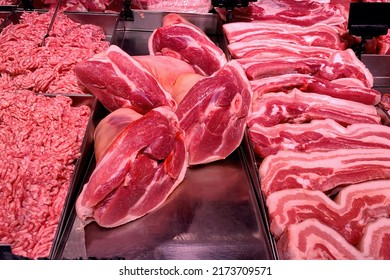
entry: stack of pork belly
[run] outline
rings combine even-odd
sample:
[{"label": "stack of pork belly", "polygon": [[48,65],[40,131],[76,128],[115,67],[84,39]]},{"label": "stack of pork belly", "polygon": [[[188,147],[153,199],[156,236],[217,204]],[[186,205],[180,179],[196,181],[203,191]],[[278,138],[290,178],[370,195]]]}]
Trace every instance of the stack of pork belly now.
[{"label": "stack of pork belly", "polygon": [[251,143],[260,163],[259,170],[261,190],[266,201],[272,232],[277,242],[279,257],[283,259],[390,259],[390,251],[385,242],[390,236],[390,193],[390,128],[383,124],[376,107],[382,95],[373,88],[373,76],[350,49],[346,49],[338,26],[326,25],[320,23],[305,27],[281,22],[253,21],[227,23],[223,27],[231,56],[243,66],[250,81],[254,95],[252,111],[247,123]]}]

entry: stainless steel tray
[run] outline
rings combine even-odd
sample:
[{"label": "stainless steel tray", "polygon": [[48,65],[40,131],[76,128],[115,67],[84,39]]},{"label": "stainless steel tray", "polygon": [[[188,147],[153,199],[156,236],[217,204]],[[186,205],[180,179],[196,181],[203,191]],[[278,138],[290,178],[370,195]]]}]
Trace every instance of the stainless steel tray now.
[{"label": "stainless steel tray", "polygon": [[372,55],[364,54],[361,59],[362,61],[370,71],[374,77],[374,88],[383,93],[390,93],[390,55]]},{"label": "stainless steel tray", "polygon": [[[162,206],[155,211],[139,219],[119,227],[111,229],[100,228],[95,222],[87,225],[84,229],[80,229],[80,223],[73,212],[73,223],[68,223],[65,231],[69,236],[63,235],[63,241],[59,243],[63,248],[58,247],[56,257],[71,259],[88,258],[157,259],[274,259],[272,250],[268,245],[267,238],[257,200],[250,181],[246,173],[245,165],[238,150],[226,160],[188,170],[185,179]],[[85,240],[81,237],[84,231]]]},{"label": "stainless steel tray", "polygon": [[[52,259],[57,251],[64,229],[70,218],[74,202],[78,194],[78,189],[80,184],[84,179],[84,177],[88,169],[88,163],[92,156],[93,152],[93,148],[91,144],[93,140],[93,136],[95,124],[98,117],[96,112],[100,104],[95,97],[91,95],[81,94],[77,95],[74,94],[70,95],[65,95],[72,99],[72,106],[77,107],[84,105],[88,106],[91,110],[91,113],[80,149],[80,156],[75,165],[74,172],[72,176],[62,212],[56,232],[52,247],[48,258]],[[46,96],[57,96],[54,94],[43,94]]]}]

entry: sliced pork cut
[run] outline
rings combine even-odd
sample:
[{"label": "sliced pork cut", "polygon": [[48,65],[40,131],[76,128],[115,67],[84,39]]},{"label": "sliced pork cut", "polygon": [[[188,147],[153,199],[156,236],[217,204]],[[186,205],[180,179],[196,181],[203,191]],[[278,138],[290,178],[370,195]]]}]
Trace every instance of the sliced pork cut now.
[{"label": "sliced pork cut", "polygon": [[283,57],[311,57],[325,59],[329,59],[335,50],[329,48],[321,47],[313,47],[302,46],[294,44],[283,42],[278,41],[278,42],[273,41],[261,40],[254,40],[247,42],[238,42],[232,43],[228,45],[228,49],[233,58],[238,59],[244,58],[247,59],[249,58],[256,59]]},{"label": "sliced pork cut", "polygon": [[390,149],[344,149],[340,149],[324,152],[317,152],[307,153],[288,151],[280,151],[275,155],[271,155],[265,158],[262,162],[259,169],[259,173],[261,180],[261,188],[265,196],[267,196],[276,191],[287,189],[301,188],[311,190],[319,190],[325,192],[330,192],[348,185],[378,179],[386,179],[390,178]]},{"label": "sliced pork cut", "polygon": [[184,135],[179,125],[177,117],[169,107],[158,107],[131,123],[117,137],[104,153],[76,202],[76,209],[78,217],[86,222],[95,221],[102,227],[116,227],[143,216],[152,211],[162,204],[183,179],[187,166],[187,154],[184,143]]},{"label": "sliced pork cut", "polygon": [[285,43],[276,44],[266,41],[256,41],[252,42],[240,42],[227,45],[232,54],[243,66],[250,80],[278,75],[299,73],[302,74],[309,74],[313,76],[331,81],[342,78],[355,78],[361,81],[367,87],[371,88],[373,85],[373,76],[366,66],[359,60],[351,49],[343,50],[334,50],[318,47],[300,47]]},{"label": "sliced pork cut", "polygon": [[365,233],[357,247],[355,247],[345,240],[343,236],[333,229],[323,224],[315,219],[310,219],[298,224],[290,225],[285,233],[277,244],[279,255],[281,259],[309,260],[318,259],[343,260],[361,260],[365,259],[378,260],[390,260],[390,247],[388,241],[390,237],[390,219],[383,218],[369,224],[365,229]]},{"label": "sliced pork cut", "polygon": [[347,241],[353,245],[357,245],[363,236],[365,227],[369,223],[382,217],[386,218],[390,218],[390,180],[374,180],[367,182],[348,186],[341,190],[333,200],[320,191],[307,190],[303,189],[291,189],[278,191],[273,193],[268,196],[266,202],[271,224],[270,228],[273,235],[278,239],[289,225],[296,224],[308,219],[314,218],[326,225],[334,229],[344,237]]},{"label": "sliced pork cut", "polygon": [[308,92],[303,92],[295,88],[288,93],[280,92],[266,94],[256,99],[252,113],[248,119],[248,123],[249,127],[256,123],[265,126],[273,126],[282,123],[304,123],[316,119],[333,119],[342,125],[346,125],[354,123],[380,123],[380,118],[375,107],[357,102],[335,98],[329,96]]},{"label": "sliced pork cut", "polygon": [[229,43],[242,42],[246,42],[256,40],[264,40],[268,41],[273,40],[292,43],[305,46],[314,46],[325,47],[333,49],[345,49],[345,43],[341,41],[341,36],[336,28],[327,25],[321,24],[305,27],[284,23],[274,23],[258,21],[254,22],[235,22],[222,25],[223,31],[227,38]]},{"label": "sliced pork cut", "polygon": [[92,94],[96,96],[99,100],[108,110],[113,111],[120,108],[125,107],[133,109],[139,113],[144,114],[156,107],[163,106],[169,106],[176,109],[176,103],[153,76],[137,61],[117,46],[111,45],[106,52],[99,54],[88,60],[78,63],[75,68],[76,75],[79,80]]},{"label": "sliced pork cut", "polygon": [[154,55],[158,55],[171,56],[182,60],[192,65],[199,75],[210,75],[221,68],[227,61],[226,57],[222,50],[200,29],[177,14],[168,14],[163,19],[163,26],[154,30],[148,41],[149,54]]},{"label": "sliced pork cut", "polygon": [[189,162],[191,165],[207,163],[225,158],[235,150],[239,145],[242,139],[246,125],[247,117],[251,109],[252,93],[249,82],[246,77],[244,71],[237,61],[230,61],[221,69],[209,77],[202,79],[194,85],[178,106],[176,113],[180,121],[180,124],[186,135],[186,143],[189,153]]},{"label": "sliced pork cut", "polygon": [[254,80],[250,82],[255,95],[258,96],[271,92],[287,92],[294,88],[297,88],[304,92],[312,92],[342,99],[354,101],[370,105],[375,105],[379,103],[381,99],[381,94],[379,91],[369,88],[364,85],[356,86],[360,81],[353,78],[343,79],[340,84],[337,80],[331,81],[322,78],[318,78],[304,74],[285,74],[282,75]]},{"label": "sliced pork cut", "polygon": [[357,123],[345,127],[330,119],[323,120],[314,120],[308,123],[300,124],[294,124],[286,123],[268,127],[256,124],[250,127],[248,131],[252,146],[256,154],[260,157],[265,157],[276,153],[281,150],[288,150],[300,152],[312,152],[327,151],[341,148],[348,149],[377,148],[383,148],[390,149],[390,127],[379,124],[361,124]]}]

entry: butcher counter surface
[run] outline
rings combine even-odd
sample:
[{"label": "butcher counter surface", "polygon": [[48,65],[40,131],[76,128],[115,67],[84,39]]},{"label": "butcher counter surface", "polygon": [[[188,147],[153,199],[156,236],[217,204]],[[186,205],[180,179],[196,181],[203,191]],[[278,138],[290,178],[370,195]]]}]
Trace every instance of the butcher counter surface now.
[{"label": "butcher counter surface", "polygon": [[73,212],[68,226],[67,233],[63,236],[54,258],[67,259],[93,258],[104,259],[108,258],[133,259],[262,259],[274,259],[273,252],[269,242],[256,196],[247,173],[240,151],[236,151],[227,160],[189,169],[184,180],[161,207],[153,212],[139,219],[116,228],[108,229],[99,227],[95,222],[84,227]]}]

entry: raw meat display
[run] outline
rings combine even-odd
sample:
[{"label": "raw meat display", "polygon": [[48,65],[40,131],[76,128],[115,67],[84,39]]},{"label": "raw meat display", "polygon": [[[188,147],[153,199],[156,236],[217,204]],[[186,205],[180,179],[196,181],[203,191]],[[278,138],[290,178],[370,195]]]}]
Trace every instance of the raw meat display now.
[{"label": "raw meat display", "polygon": [[353,260],[361,260],[365,259],[380,260],[390,260],[390,248],[387,241],[390,237],[390,219],[383,218],[369,224],[365,229],[365,233],[360,242],[357,248],[346,241],[338,232],[315,219],[309,219],[301,223],[292,225],[287,228],[287,232],[283,235],[278,245],[278,249],[281,259],[325,259],[338,260],[342,259]]},{"label": "raw meat display", "polygon": [[296,224],[311,218],[319,220],[322,223],[334,229],[344,237],[347,241],[353,245],[357,245],[363,236],[365,227],[370,223],[380,218],[390,218],[390,180],[375,180],[346,187],[340,191],[333,200],[320,191],[307,190],[303,189],[291,189],[278,191],[273,193],[268,196],[266,201],[271,224],[270,228],[273,235],[278,239],[289,225]]},{"label": "raw meat display", "polygon": [[221,49],[200,29],[180,16],[172,13],[165,16],[164,15],[162,27],[155,29],[149,39],[148,46],[150,55],[164,55],[178,58],[192,65],[199,75],[210,75],[221,68],[227,61],[225,55]]},{"label": "raw meat display", "polygon": [[210,0],[178,0],[136,0],[132,2],[132,7],[136,9],[141,9],[157,11],[176,12],[182,12],[203,13],[207,13],[211,10],[212,6]]},{"label": "raw meat display", "polygon": [[[65,11],[74,12],[117,12],[121,11],[123,6],[124,0],[62,0],[61,6],[61,10]],[[54,9],[59,1],[57,0],[33,0],[32,3],[35,9]]]},{"label": "raw meat display", "polygon": [[0,92],[0,160],[0,244],[10,244],[14,254],[31,258],[48,257],[61,215],[75,165],[75,161],[80,157],[80,149],[90,114],[90,108],[86,106],[72,107],[70,98],[61,96],[51,98],[25,91],[14,93],[8,93]]},{"label": "raw meat display", "polygon": [[142,114],[147,112],[156,107],[163,106],[169,106],[175,109],[176,103],[160,84],[140,63],[125,52],[116,45],[112,45],[103,53],[101,53],[88,60],[83,61],[77,64],[75,68],[75,73],[78,79],[108,110],[112,111],[124,107],[130,108]]},{"label": "raw meat display", "polygon": [[78,85],[77,80],[73,72],[74,66],[79,62],[105,50],[109,44],[105,39],[104,30],[100,27],[88,24],[81,24],[74,22],[61,12],[57,14],[57,17],[50,35],[46,40],[44,46],[40,46],[43,37],[47,30],[48,26],[53,14],[53,10],[47,13],[29,12],[22,13],[19,23],[6,26],[0,34],[0,91],[12,91],[21,89],[25,89],[41,93],[82,93],[83,89]]},{"label": "raw meat display", "polygon": [[185,140],[189,153],[189,164],[191,165],[207,163],[225,158],[233,152],[240,144],[242,140],[246,126],[246,121],[251,109],[252,95],[252,91],[249,83],[241,66],[235,61],[230,61],[218,71],[211,76],[202,79],[193,86],[178,106],[176,113],[180,121],[180,125],[185,132]]},{"label": "raw meat display", "polygon": [[85,184],[81,193],[76,202],[76,209],[78,217],[86,222],[95,221],[102,227],[115,227],[126,223],[143,216],[160,206],[181,182],[184,178],[187,167],[187,153],[184,142],[184,134],[180,127],[177,117],[169,107],[159,107],[152,110],[140,118],[133,121],[121,132],[109,146],[97,164],[87,184]]},{"label": "raw meat display", "polygon": [[390,149],[390,127],[379,124],[363,124],[357,123],[344,127],[331,119],[314,120],[309,123],[301,124],[294,124],[286,123],[268,127],[257,124],[255,124],[249,128],[248,133],[254,150],[257,155],[261,157],[265,157],[276,153],[281,150],[288,150],[300,152],[312,152],[333,150],[341,147],[345,149],[380,148]]},{"label": "raw meat display", "polygon": [[346,43],[342,41],[337,29],[328,25],[318,24],[307,27],[302,27],[289,24],[280,24],[258,21],[254,22],[236,22],[224,24],[222,27],[229,43],[254,41],[255,40],[279,41],[308,46],[314,46],[325,47],[337,50],[340,49],[345,49]]},{"label": "raw meat display", "polygon": [[289,92],[291,89],[296,88],[304,92],[312,92],[333,97],[362,103],[370,105],[375,105],[379,103],[381,99],[381,93],[373,89],[366,87],[360,80],[353,78],[345,78],[329,81],[325,79],[315,77],[305,74],[285,74],[276,76],[259,79],[254,80],[250,82],[255,95],[257,97],[261,96],[270,92]]},{"label": "raw meat display", "polygon": [[[333,26],[338,26],[342,27],[346,24],[347,14],[344,7],[340,5],[334,5],[329,2],[331,1],[315,0],[304,0],[300,1],[290,0],[258,0],[257,2],[249,3],[248,7],[236,8],[233,12],[233,14],[235,21],[268,21],[276,23],[287,23],[302,26],[310,26],[320,23]],[[217,9],[222,16],[226,15],[226,10]]]},{"label": "raw meat display", "polygon": [[256,99],[253,110],[248,119],[248,126],[250,127],[256,123],[261,125],[270,127],[282,123],[304,123],[316,119],[333,119],[343,125],[358,123],[380,123],[381,119],[375,107],[357,102],[335,98],[329,96],[308,92],[303,92],[295,88],[288,93],[280,92],[272,93],[268,93]]},{"label": "raw meat display", "polygon": [[340,187],[352,184],[373,180],[390,178],[390,154],[388,149],[346,149],[341,148],[331,151],[306,153],[290,151],[280,151],[275,155],[271,155],[265,158],[260,165],[259,172],[261,180],[261,189],[266,197],[277,190],[300,188],[311,190],[318,190],[330,193]]}]

